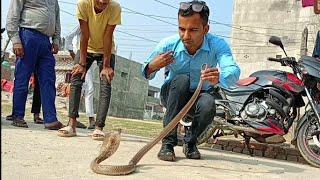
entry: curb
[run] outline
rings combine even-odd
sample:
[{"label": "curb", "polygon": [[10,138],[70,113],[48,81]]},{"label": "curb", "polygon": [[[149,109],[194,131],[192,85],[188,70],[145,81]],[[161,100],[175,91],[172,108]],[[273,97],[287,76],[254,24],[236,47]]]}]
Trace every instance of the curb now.
[{"label": "curb", "polygon": [[[253,150],[253,154],[254,156],[263,157],[271,159],[275,159],[284,160],[292,162],[295,162],[303,164],[308,164],[308,162],[303,158],[298,149],[290,147],[290,145],[288,144],[264,144],[256,142],[252,140],[251,142],[250,140],[250,146]],[[215,143],[213,139],[209,139],[207,143],[203,145],[212,149],[217,149],[221,150],[230,151],[237,153],[245,154],[250,155],[249,151],[248,150],[245,146],[245,142],[240,140],[228,139],[219,139]]]}]

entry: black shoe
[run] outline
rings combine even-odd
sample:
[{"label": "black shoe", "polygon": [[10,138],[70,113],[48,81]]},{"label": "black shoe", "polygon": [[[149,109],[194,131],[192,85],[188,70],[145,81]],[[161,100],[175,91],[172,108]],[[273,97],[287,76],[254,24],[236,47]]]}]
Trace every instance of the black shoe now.
[{"label": "black shoe", "polygon": [[161,160],[166,161],[175,161],[175,155],[173,146],[168,144],[163,144],[158,154],[158,158]]},{"label": "black shoe", "polygon": [[197,148],[196,144],[193,145],[185,144],[183,146],[183,153],[185,154],[186,158],[191,159],[200,159],[201,157],[201,155]]}]

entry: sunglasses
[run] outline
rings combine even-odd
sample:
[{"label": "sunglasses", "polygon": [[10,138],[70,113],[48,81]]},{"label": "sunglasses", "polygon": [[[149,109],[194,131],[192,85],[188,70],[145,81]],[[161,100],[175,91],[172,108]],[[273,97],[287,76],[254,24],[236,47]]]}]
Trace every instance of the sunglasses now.
[{"label": "sunglasses", "polygon": [[180,5],[180,9],[184,11],[186,11],[190,9],[191,7],[193,11],[198,13],[202,11],[203,9],[203,8],[207,7],[205,2],[203,1],[192,1],[190,2],[181,2]]}]

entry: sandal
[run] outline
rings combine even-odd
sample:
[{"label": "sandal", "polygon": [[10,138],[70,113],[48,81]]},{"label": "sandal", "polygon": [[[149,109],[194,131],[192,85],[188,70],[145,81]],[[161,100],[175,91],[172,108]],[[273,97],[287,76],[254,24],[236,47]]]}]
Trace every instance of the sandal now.
[{"label": "sandal", "polygon": [[6,120],[9,121],[13,121],[14,118],[12,114],[7,116],[6,115]]},{"label": "sandal", "polygon": [[88,127],[79,121],[77,121],[76,127],[79,128],[86,129]]},{"label": "sandal", "polygon": [[11,125],[18,127],[28,128],[28,126],[25,120],[24,119],[14,118],[12,124]]},{"label": "sandal", "polygon": [[37,124],[43,124],[44,123],[43,119],[39,117],[35,117],[34,119],[34,123]]},{"label": "sandal", "polygon": [[67,126],[58,130],[58,136],[63,137],[72,137],[76,136],[76,132],[74,132],[72,127],[71,126]]},{"label": "sandal", "polygon": [[103,141],[105,138],[105,133],[102,131],[98,129],[95,129],[92,135],[92,139],[94,140]]},{"label": "sandal", "polygon": [[90,124],[87,128],[88,129],[95,129],[95,122],[92,123],[91,121]]}]

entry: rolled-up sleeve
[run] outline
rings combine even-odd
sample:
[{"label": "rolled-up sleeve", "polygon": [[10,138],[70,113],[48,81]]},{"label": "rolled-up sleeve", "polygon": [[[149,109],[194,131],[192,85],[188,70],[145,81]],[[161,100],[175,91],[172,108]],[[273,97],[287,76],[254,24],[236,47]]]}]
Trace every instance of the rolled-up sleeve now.
[{"label": "rolled-up sleeve", "polygon": [[11,0],[9,9],[7,17],[7,22],[6,27],[9,38],[11,38],[12,43],[15,44],[21,43],[21,41],[19,35],[19,27],[21,15],[22,9],[23,11],[24,0]]},{"label": "rolled-up sleeve", "polygon": [[149,63],[159,55],[165,52],[165,44],[162,42],[160,42],[156,47],[151,54],[143,64],[142,69],[142,76],[149,80],[152,80],[155,76],[157,71],[152,73],[149,76],[147,73]]},{"label": "rolled-up sleeve", "polygon": [[223,40],[221,40],[218,44],[216,51],[217,53],[217,59],[220,69],[220,84],[225,87],[230,87],[234,86],[239,79],[241,71],[238,65],[233,57],[231,50],[228,44]]},{"label": "rolled-up sleeve", "polygon": [[52,40],[54,44],[56,44],[60,46],[61,36],[61,31],[60,16],[60,10],[58,2],[56,2],[55,11],[56,18],[55,31],[54,35],[52,36]]}]

